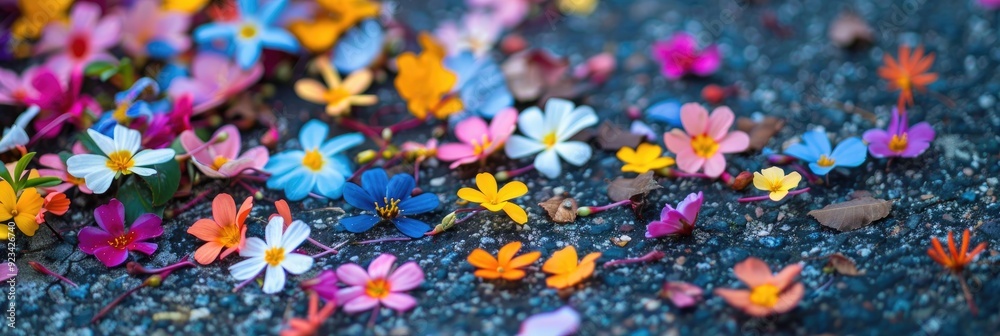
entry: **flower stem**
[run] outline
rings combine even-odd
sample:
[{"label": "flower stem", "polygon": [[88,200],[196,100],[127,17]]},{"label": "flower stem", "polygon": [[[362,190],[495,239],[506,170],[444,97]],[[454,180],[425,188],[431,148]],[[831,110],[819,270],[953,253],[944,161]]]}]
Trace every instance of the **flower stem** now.
[{"label": "flower stem", "polygon": [[409,119],[384,128],[387,129],[393,134],[418,127],[424,124],[425,120],[417,118],[412,118],[414,119]]},{"label": "flower stem", "polygon": [[179,262],[160,268],[148,269],[136,262],[129,262],[126,266],[127,272],[131,275],[154,274],[166,272],[171,272],[184,267],[196,267],[197,265],[186,257]]},{"label": "flower stem", "polygon": [[42,129],[37,132],[29,141],[26,147],[29,147],[37,141],[45,134],[51,131],[56,128],[61,129],[65,121],[74,116],[70,113],[64,113],[52,121],[51,121]]},{"label": "flower stem", "polygon": [[413,239],[409,237],[391,237],[389,238],[384,238],[372,240],[369,240],[358,242],[351,243],[354,245],[377,244],[378,243],[398,241],[409,241]]},{"label": "flower stem", "polygon": [[511,170],[498,172],[495,176],[498,182],[502,182],[514,177],[521,175],[535,169],[535,165],[533,163],[524,167],[518,168]]},{"label": "flower stem", "polygon": [[381,306],[379,304],[375,304],[377,305],[372,309],[372,313],[367,324],[368,329],[373,328],[375,324],[377,319],[378,313],[380,310]]},{"label": "flower stem", "polygon": [[963,274],[959,273],[955,273],[956,278],[961,285],[965,299],[966,300],[970,310],[973,315],[978,315],[978,309],[974,301],[974,299],[969,289],[965,278]]},{"label": "flower stem", "polygon": [[792,156],[781,154],[772,154],[767,156],[767,162],[772,165],[785,165],[789,164],[794,163],[796,159]]},{"label": "flower stem", "polygon": [[228,140],[229,136],[226,132],[222,132],[215,135],[207,141],[201,145],[191,150],[184,154],[177,155],[175,158],[178,160],[183,160],[189,158],[194,154],[208,148],[212,145]]},{"label": "flower stem", "polygon": [[416,160],[414,163],[414,168],[413,175],[415,183],[415,185],[419,185],[419,170],[422,160]]},{"label": "flower stem", "polygon": [[141,284],[133,288],[122,294],[115,299],[101,310],[91,319],[90,323],[94,323],[98,321],[126,298],[137,291],[146,286],[147,286],[145,281]]},{"label": "flower stem", "polygon": [[[473,217],[478,213],[486,209],[483,208],[468,208],[473,210],[465,211],[461,211],[464,212],[470,212],[470,214],[466,216],[456,220],[454,223],[456,225],[461,223]],[[464,209],[459,209],[454,212],[459,213],[459,210],[463,210]]]},{"label": "flower stem", "polygon": [[348,129],[359,132],[370,138],[378,143],[378,142],[382,141],[381,135],[374,129],[370,126],[362,123],[350,118],[344,117],[337,119],[338,124]]},{"label": "flower stem", "polygon": [[167,211],[165,214],[165,218],[172,218],[188,210],[196,204],[201,202],[205,198],[214,190],[208,189],[198,194],[194,198],[177,209]]},{"label": "flower stem", "polygon": [[801,174],[806,177],[806,178],[810,184],[818,184],[823,181],[814,174],[813,174],[805,167],[797,163],[790,163],[791,167],[795,170]]},{"label": "flower stem", "polygon": [[33,261],[29,261],[28,264],[34,269],[39,272],[56,278],[61,281],[65,282],[75,288],[79,287],[78,285],[61,275],[50,270],[43,265],[37,262]]},{"label": "flower stem", "polygon": [[238,291],[252,282],[260,275],[258,274],[252,277],[245,280],[237,285],[232,291],[234,293],[238,292]]},{"label": "flower stem", "polygon": [[238,179],[234,181],[253,195],[255,199],[259,200],[263,198],[263,193],[258,189],[239,179]]},{"label": "flower stem", "polygon": [[325,245],[321,243],[310,237],[306,239],[315,246],[316,246],[324,250],[325,251],[319,255],[332,254],[336,254],[339,252],[334,248],[332,248]]},{"label": "flower stem", "polygon": [[615,266],[627,264],[647,262],[652,262],[657,261],[661,259],[666,255],[663,251],[655,250],[650,252],[643,256],[636,258],[630,258],[614,260],[604,263],[603,268],[609,268]]},{"label": "flower stem", "polygon": [[577,212],[579,216],[589,216],[598,213],[603,212],[616,207],[627,205],[631,205],[633,202],[628,199],[602,206],[589,206],[579,207]]},{"label": "flower stem", "polygon": [[[746,197],[738,199],[738,202],[743,203],[768,200],[770,199],[769,195],[761,195],[763,196],[758,196]],[[799,190],[789,191],[786,197],[788,196],[792,196],[804,193],[809,191],[811,187],[807,187]]]}]

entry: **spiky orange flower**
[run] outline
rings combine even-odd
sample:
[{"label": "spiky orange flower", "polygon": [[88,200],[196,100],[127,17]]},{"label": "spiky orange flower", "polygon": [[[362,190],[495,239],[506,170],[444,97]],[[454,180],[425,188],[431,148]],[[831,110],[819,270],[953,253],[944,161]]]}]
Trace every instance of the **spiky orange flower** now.
[{"label": "spiky orange flower", "polygon": [[961,249],[957,250],[953,236],[953,232],[949,230],[948,237],[948,253],[944,250],[940,242],[936,237],[931,239],[932,247],[928,249],[928,255],[935,261],[953,272],[958,273],[962,271],[975,257],[986,249],[987,244],[983,242],[979,244],[970,252],[968,251],[970,240],[970,232],[967,228],[963,233]]},{"label": "spiky orange flower", "polygon": [[937,73],[927,72],[931,66],[935,57],[933,53],[924,54],[923,46],[918,46],[912,53],[908,46],[900,46],[898,60],[893,59],[889,54],[885,54],[883,58],[884,65],[878,69],[879,76],[889,82],[890,89],[901,91],[897,104],[900,112],[908,105],[913,106],[913,88],[922,92],[926,91],[926,86],[934,82],[938,77]]}]

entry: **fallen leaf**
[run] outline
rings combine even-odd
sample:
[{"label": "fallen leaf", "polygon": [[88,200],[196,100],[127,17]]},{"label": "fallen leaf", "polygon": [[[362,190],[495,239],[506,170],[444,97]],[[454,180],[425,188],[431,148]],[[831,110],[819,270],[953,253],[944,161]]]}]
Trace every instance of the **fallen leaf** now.
[{"label": "fallen leaf", "polygon": [[862,272],[859,272],[854,261],[840,253],[835,253],[830,255],[826,266],[831,268],[839,274],[847,276],[856,276],[862,274]]},{"label": "fallen leaf", "polygon": [[892,207],[892,201],[877,199],[869,197],[863,197],[840,203],[830,204],[821,209],[808,212],[808,215],[817,219],[822,225],[836,229],[840,231],[848,231],[864,227],[877,220],[884,218],[889,215]]},{"label": "fallen leaf", "polygon": [[874,42],[874,32],[870,25],[862,18],[856,14],[850,11],[843,11],[830,25],[828,31],[828,37],[834,45],[843,48],[853,48],[858,49],[866,47],[870,45]]},{"label": "fallen leaf", "polygon": [[612,181],[608,188],[608,195],[611,200],[615,202],[626,200],[631,200],[637,203],[641,203],[642,198],[651,191],[663,187],[653,179],[653,172],[649,171],[634,178],[619,177]]},{"label": "fallen leaf", "polygon": [[636,148],[643,140],[645,135],[633,133],[606,120],[598,129],[597,138],[599,145],[605,150],[616,151],[623,147]]},{"label": "fallen leaf", "polygon": [[571,223],[576,219],[577,215],[578,204],[574,198],[558,195],[545,201],[537,204],[542,207],[556,223]]},{"label": "fallen leaf", "polygon": [[783,128],[785,123],[783,119],[772,117],[765,117],[760,123],[748,118],[742,117],[737,120],[737,129],[748,133],[750,140],[749,149],[758,151],[764,148],[773,136]]}]

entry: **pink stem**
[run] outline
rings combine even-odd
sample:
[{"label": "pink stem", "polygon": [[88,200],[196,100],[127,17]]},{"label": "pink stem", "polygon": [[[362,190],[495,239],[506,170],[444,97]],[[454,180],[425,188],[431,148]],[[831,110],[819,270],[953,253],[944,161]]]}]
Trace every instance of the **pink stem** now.
[{"label": "pink stem", "polygon": [[[473,210],[469,211],[462,211],[465,212],[470,212],[470,214],[462,218],[458,219],[454,222],[454,226],[468,220],[469,219],[473,217],[478,213],[486,209],[482,208],[473,208]],[[456,210],[455,212],[457,213],[460,211]],[[464,209],[460,209],[458,210],[462,210]]]},{"label": "pink stem", "polygon": [[314,245],[324,250],[325,251],[324,253],[328,252],[334,254],[339,253],[336,249],[329,247],[321,243],[310,237],[311,238],[307,238],[308,241]]},{"label": "pink stem", "polygon": [[149,274],[154,274],[166,272],[171,272],[178,269],[186,267],[196,267],[197,265],[189,260],[188,261],[188,257],[184,257],[180,262],[160,268],[148,269],[139,264],[135,262],[129,262],[126,266],[127,272],[132,275]]},{"label": "pink stem", "polygon": [[613,266],[636,263],[657,261],[665,257],[665,253],[659,250],[655,250],[641,257],[635,258],[630,258],[614,260],[604,263],[603,268],[609,268]]},{"label": "pink stem", "polygon": [[797,163],[792,163],[791,165],[793,169],[797,171],[801,174],[805,176],[810,184],[817,184],[821,179],[817,177],[817,176],[813,174],[805,167]]},{"label": "pink stem", "polygon": [[[758,196],[746,197],[738,199],[738,202],[743,203],[768,200],[770,199],[769,195],[761,195],[763,196]],[[789,191],[786,197],[788,196],[792,196],[807,192],[810,190],[810,186],[799,190]]]},{"label": "pink stem", "polygon": [[602,212],[617,207],[627,205],[631,205],[632,201],[628,199],[602,206],[587,206],[582,208],[589,208],[589,214],[594,214]]},{"label": "pink stem", "polygon": [[52,271],[47,268],[43,265],[37,262],[33,261],[29,261],[28,264],[34,269],[39,272],[56,278],[70,285],[77,289],[78,285],[63,276]]},{"label": "pink stem", "polygon": [[535,165],[533,163],[524,167],[518,168],[512,170],[500,172],[496,174],[503,177],[497,180],[505,180],[519,176],[535,169]]},{"label": "pink stem", "polygon": [[379,304],[376,304],[372,311],[372,314],[367,325],[368,325],[368,328],[372,328],[374,325],[377,319],[378,313],[380,309],[381,308]]},{"label": "pink stem", "polygon": [[238,284],[232,291],[234,293],[238,292],[238,291],[252,282],[260,275],[258,274]]},{"label": "pink stem", "polygon": [[192,207],[197,203],[201,202],[209,193],[213,191],[211,188],[202,192],[197,195],[191,200],[183,205],[178,209],[170,211],[169,217],[171,218],[190,209]]},{"label": "pink stem", "polygon": [[419,170],[422,160],[416,160],[414,164],[414,168],[413,175],[415,183],[415,185],[419,185]]},{"label": "pink stem", "polygon": [[360,132],[366,136],[377,142],[382,141],[382,136],[370,126],[362,123],[350,118],[345,118],[338,119],[338,123],[342,126],[351,130],[355,131]]},{"label": "pink stem", "polygon": [[393,134],[418,127],[424,124],[426,120],[415,118],[409,119],[393,125],[387,127]]},{"label": "pink stem", "polygon": [[41,138],[41,136],[56,128],[60,128],[61,129],[65,121],[74,116],[69,113],[64,113],[53,120],[42,129],[37,132],[29,141],[26,147],[29,147]]}]

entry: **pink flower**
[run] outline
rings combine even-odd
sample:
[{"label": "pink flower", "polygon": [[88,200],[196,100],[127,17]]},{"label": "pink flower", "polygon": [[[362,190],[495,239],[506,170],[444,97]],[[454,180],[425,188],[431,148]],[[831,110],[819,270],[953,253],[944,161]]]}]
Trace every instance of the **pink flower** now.
[{"label": "pink flower", "polygon": [[674,305],[679,308],[687,308],[695,305],[702,299],[703,291],[701,287],[685,282],[675,282],[671,281],[665,283],[660,295],[671,300]]},{"label": "pink flower", "polygon": [[404,142],[401,146],[402,151],[406,154],[408,158],[417,162],[421,162],[430,158],[436,157],[438,149],[438,143],[437,139],[431,138],[426,143],[422,143],[411,141]]},{"label": "pink flower", "polygon": [[523,321],[518,336],[562,336],[574,334],[578,330],[581,320],[581,316],[568,305],[554,311],[543,313],[535,314]]},{"label": "pink flower", "polygon": [[336,297],[338,290],[337,283],[338,285],[338,279],[335,272],[332,270],[325,270],[312,279],[300,282],[300,286],[303,290],[312,291],[316,293],[322,298],[328,302],[336,302]]},{"label": "pink flower", "polygon": [[662,72],[668,79],[678,79],[688,74],[694,74],[698,76],[710,76],[721,66],[721,55],[717,47],[713,45],[699,51],[694,37],[686,33],[681,32],[676,34],[669,40],[655,43],[653,47],[653,57],[662,64]]},{"label": "pink flower", "polygon": [[489,52],[494,46],[503,28],[500,21],[495,17],[479,12],[472,12],[465,15],[462,20],[461,27],[457,24],[449,21],[441,24],[435,32],[436,39],[442,42],[449,55],[455,55],[464,51],[468,51],[478,58]]},{"label": "pink flower", "polygon": [[125,216],[125,208],[118,200],[113,198],[109,203],[96,208],[94,212],[96,221],[100,228],[90,226],[82,229],[78,236],[80,249],[85,253],[94,255],[108,267],[113,267],[124,263],[128,256],[128,251],[136,251],[149,255],[155,252],[157,248],[157,244],[144,241],[162,235],[163,231],[160,218],[154,214],[144,214],[138,217],[127,231],[124,226]]},{"label": "pink flower", "polygon": [[741,290],[721,288],[715,290],[714,294],[721,297],[732,306],[742,310],[748,314],[757,317],[762,317],[777,313],[785,313],[795,308],[804,295],[804,284],[794,282],[802,270],[802,264],[794,264],[787,266],[774,276],[768,265],[761,260],[754,257],[750,257],[734,266],[735,276],[748,286],[751,290]]},{"label": "pink flower", "polygon": [[1000,9],[1000,0],[978,0],[978,3],[982,6],[987,9],[993,10]]},{"label": "pink flower", "polygon": [[122,31],[122,45],[126,52],[135,57],[142,57],[151,56],[155,58],[168,58],[185,51],[190,48],[191,42],[187,33],[190,23],[190,16],[183,12],[171,11],[164,11],[160,9],[159,0],[140,0],[133,3],[123,16]]},{"label": "pink flower", "polygon": [[504,27],[509,28],[516,26],[522,21],[529,12],[531,4],[538,1],[534,0],[466,0],[467,4],[474,10],[484,10],[489,12],[495,19],[499,23]]},{"label": "pink flower", "polygon": [[367,272],[358,265],[353,263],[342,265],[336,269],[336,277],[349,286],[338,291],[336,301],[343,304],[343,310],[349,313],[354,313],[378,308],[380,304],[399,312],[408,310],[417,305],[416,299],[409,295],[404,293],[417,287],[424,281],[424,273],[415,261],[409,261],[393,271],[396,257],[390,254],[381,254],[369,264]]},{"label": "pink flower", "polygon": [[[52,187],[44,188],[46,192],[60,192],[64,193],[69,189],[73,187],[78,187],[81,192],[88,194],[94,193],[86,186],[84,179],[72,176],[68,173],[65,163],[58,154],[44,154],[39,159],[39,164],[48,168],[38,169],[39,175],[43,177],[57,177],[65,182]],[[87,152],[78,149],[78,147],[74,147],[73,154],[83,154]]]},{"label": "pink flower", "polygon": [[593,83],[598,84],[605,82],[610,75],[615,70],[617,63],[615,57],[612,53],[604,52],[591,57],[582,64],[577,65],[573,71],[573,75],[578,79],[582,79],[589,78]]},{"label": "pink flower", "polygon": [[38,73],[39,67],[30,67],[23,72],[20,76],[15,72],[7,69],[0,69],[0,104],[9,105],[27,105],[27,102],[38,98],[39,91],[33,87],[32,82]]},{"label": "pink flower", "polygon": [[[88,110],[99,115],[102,110],[95,100],[88,96],[80,94],[83,78],[82,72],[71,74],[68,83],[60,75],[46,67],[38,67],[31,84],[38,93],[36,97],[27,100],[28,104],[38,105],[43,113],[34,121],[34,127],[38,132],[65,114],[72,116],[68,119],[82,129],[90,126],[85,117]],[[70,124],[65,121],[43,134],[42,138],[50,138],[58,135],[63,125]]]},{"label": "pink flower", "polygon": [[518,115],[514,108],[506,108],[495,116],[488,127],[483,119],[477,116],[471,117],[460,122],[456,126],[455,131],[456,137],[464,143],[447,143],[442,145],[438,151],[438,159],[445,161],[454,161],[450,166],[451,170],[461,165],[478,161],[482,162],[497,150],[502,148],[515,129]]},{"label": "pink flower", "polygon": [[702,192],[689,194],[684,200],[679,203],[676,210],[667,203],[661,211],[660,220],[651,222],[647,227],[646,238],[654,238],[671,235],[690,235],[695,226],[699,213],[703,203],[703,196]]},{"label": "pink flower", "polygon": [[191,155],[193,164],[204,174],[213,178],[229,178],[234,177],[249,169],[262,170],[267,163],[269,158],[268,150],[262,146],[253,147],[240,155],[241,138],[238,128],[233,125],[225,125],[218,129],[210,139],[211,143],[206,144],[192,130],[184,131],[180,136],[181,146]]},{"label": "pink flower", "polygon": [[190,95],[193,99],[194,113],[198,114],[220,105],[233,96],[244,91],[260,79],[263,73],[263,67],[259,63],[255,64],[247,70],[243,70],[238,64],[230,62],[226,56],[207,52],[196,54],[192,63],[191,78],[176,78],[171,82],[168,94],[175,99],[179,98],[184,95]]},{"label": "pink flower", "polygon": [[704,173],[711,177],[717,177],[721,175],[727,165],[723,154],[743,152],[749,145],[749,136],[741,131],[728,131],[734,121],[734,114],[728,107],[722,106],[714,109],[710,117],[705,107],[695,103],[687,103],[681,107],[681,119],[684,130],[675,129],[664,135],[664,141],[670,151],[675,153],[678,167],[685,172],[694,173],[704,167]]},{"label": "pink flower", "polygon": [[868,148],[873,157],[879,158],[894,157],[912,158],[918,156],[928,149],[935,136],[935,132],[928,122],[922,122],[909,126],[908,115],[906,109],[901,112],[894,107],[892,113],[891,120],[887,130],[875,129],[866,131],[863,135],[863,140],[869,144]]},{"label": "pink flower", "polygon": [[47,26],[43,32],[43,36],[37,47],[37,54],[57,52],[49,58],[46,64],[57,73],[66,74],[82,71],[84,67],[90,63],[99,61],[116,62],[116,58],[106,51],[118,43],[120,38],[121,22],[119,17],[115,15],[109,15],[101,20],[101,8],[96,4],[84,2],[78,2],[72,9],[69,23],[57,23]]}]

